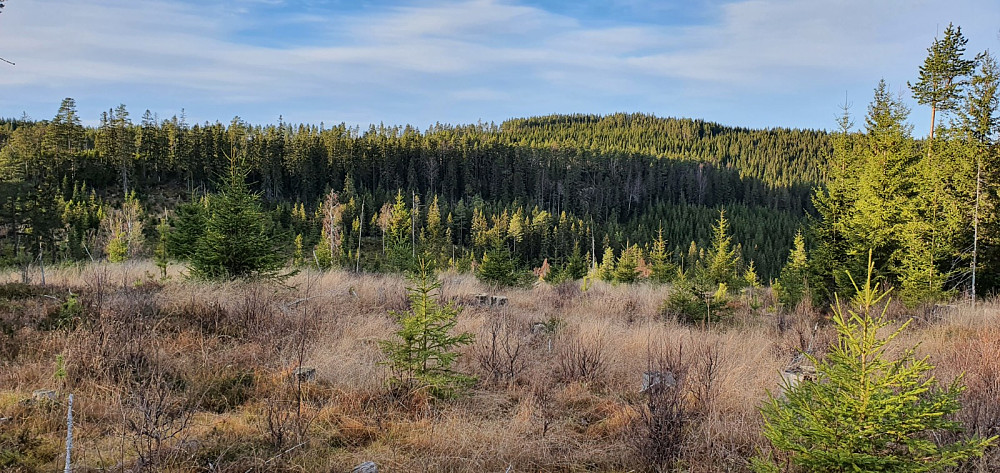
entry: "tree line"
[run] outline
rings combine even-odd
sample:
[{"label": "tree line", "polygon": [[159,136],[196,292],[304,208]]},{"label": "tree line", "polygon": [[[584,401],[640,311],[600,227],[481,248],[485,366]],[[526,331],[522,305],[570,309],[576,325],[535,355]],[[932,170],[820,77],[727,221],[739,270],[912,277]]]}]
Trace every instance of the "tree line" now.
[{"label": "tree line", "polygon": [[[242,121],[188,125],[183,116],[160,120],[148,110],[136,124],[123,104],[102,114],[99,127],[83,127],[73,99],[65,98],[53,120],[9,119],[0,121],[0,218],[4,223],[0,236],[6,265],[28,260],[69,261],[100,256],[108,242],[133,241],[132,253],[150,250],[136,238],[155,243],[159,218],[171,214],[167,226],[176,228],[179,217],[190,216],[203,196],[218,191],[228,175],[231,158],[237,157],[251,189],[259,195],[278,247],[290,258],[373,269],[392,268],[383,252],[388,229],[385,206],[412,214],[406,245],[437,253],[443,263],[465,259],[473,267],[491,247],[504,243],[523,268],[565,263],[577,250],[591,262],[611,247],[617,253],[634,244],[649,246],[661,229],[679,264],[692,244],[703,248],[719,208],[728,208],[737,235],[764,275],[777,274],[794,230],[811,209],[810,193],[818,178],[829,143],[825,132],[728,128],[707,122],[636,115],[544,117],[493,124],[457,126],[437,124],[422,132],[413,127],[373,126],[363,132],[358,128],[279,124],[256,127]],[[341,243],[312,257],[312,250],[323,238],[321,229],[335,220]],[[133,215],[141,225],[122,224],[120,211],[137,202],[143,210]],[[338,214],[333,220],[322,210],[332,193],[337,195]]]},{"label": "tree line", "polygon": [[961,29],[950,25],[933,43],[910,89],[919,104],[930,106],[933,125],[926,139],[914,138],[904,102],[881,81],[858,130],[846,106],[835,133],[788,129],[751,130],[686,119],[662,118],[642,114],[558,115],[458,126],[436,124],[423,131],[410,126],[333,127],[287,124],[251,125],[241,120],[188,125],[183,115],[162,121],[147,110],[136,124],[123,104],[102,114],[99,127],[82,127],[73,99],[65,99],[52,120],[8,119],[0,121],[0,254],[6,265],[106,257],[120,259],[151,252],[159,258],[191,260],[215,211],[210,197],[242,185],[261,209],[254,219],[271,252],[294,264],[392,271],[411,269],[419,259],[516,281],[533,267],[539,277],[578,277],[589,272],[624,283],[633,279],[629,271],[598,270],[608,261],[648,279],[650,259],[665,257],[681,277],[690,269],[709,267],[724,210],[735,253],[728,277],[699,278],[703,290],[716,283],[739,284],[747,270],[764,282],[775,278],[784,302],[821,301],[852,285],[846,275],[864,270],[869,249],[876,263],[876,278],[901,288],[905,301],[914,304],[964,293],[987,293],[996,288],[1000,251],[997,91],[997,62],[987,51],[967,58]]},{"label": "tree line", "polygon": [[968,58],[960,27],[951,25],[933,42],[916,81],[908,84],[917,103],[930,107],[932,126],[926,140],[915,140],[908,119],[911,112],[884,81],[878,83],[860,131],[852,131],[852,118],[846,109],[839,122],[840,130],[832,135],[834,151],[829,164],[826,185],[815,194],[814,201],[818,213],[809,231],[815,246],[809,257],[811,273],[800,265],[796,272],[802,286],[824,299],[851,286],[846,273],[860,274],[867,264],[867,253],[872,251],[877,279],[899,288],[904,301],[913,304],[946,298],[961,293],[984,294],[995,290],[1000,272],[1000,223],[997,219],[997,206],[1000,195],[1000,155],[996,140],[1000,125],[997,115],[1000,74],[996,59],[986,51]]}]

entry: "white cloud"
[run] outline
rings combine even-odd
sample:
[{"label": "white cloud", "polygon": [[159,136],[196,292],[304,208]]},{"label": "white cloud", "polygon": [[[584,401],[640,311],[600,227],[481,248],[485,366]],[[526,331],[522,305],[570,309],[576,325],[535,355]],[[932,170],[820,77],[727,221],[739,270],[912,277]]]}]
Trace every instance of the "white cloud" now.
[{"label": "white cloud", "polygon": [[[0,17],[0,54],[19,63],[0,72],[0,115],[10,115],[25,99],[23,94],[46,92],[56,97],[82,90],[117,104],[121,91],[131,87],[184,98],[191,103],[275,103],[295,100],[339,104],[338,109],[419,111],[434,99],[434,109],[463,108],[467,102],[531,106],[540,103],[586,105],[585,98],[612,103],[625,96],[632,99],[621,103],[679,101],[684,95],[727,99],[742,94],[776,94],[807,91],[865,80],[872,85],[881,76],[914,72],[931,38],[939,7],[900,0],[883,1],[749,0],[715,6],[709,23],[685,26],[636,23],[595,26],[581,19],[503,0],[446,1],[347,13],[290,12],[276,16],[253,17],[254,4],[265,4],[270,12],[284,3],[280,0],[237,0],[235,10],[213,2],[102,0],[87,2],[53,0],[11,4]],[[996,34],[1000,9],[982,8],[985,1],[965,0],[952,3],[948,10],[970,35]],[[301,42],[248,36],[266,27],[307,28],[314,34]],[[622,0],[636,8],[637,0]]]}]

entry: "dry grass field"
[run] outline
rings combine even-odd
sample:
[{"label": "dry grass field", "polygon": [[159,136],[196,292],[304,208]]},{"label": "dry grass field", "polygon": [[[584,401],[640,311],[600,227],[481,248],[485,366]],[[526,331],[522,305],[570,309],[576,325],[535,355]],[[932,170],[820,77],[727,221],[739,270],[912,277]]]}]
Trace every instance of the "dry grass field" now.
[{"label": "dry grass field", "polygon": [[[479,378],[474,388],[456,399],[435,400],[420,392],[402,395],[389,389],[378,341],[392,338],[397,325],[390,311],[407,309],[406,280],[396,276],[302,272],[281,285],[256,283],[211,283],[186,281],[175,267],[164,281],[150,262],[113,265],[94,264],[47,271],[45,285],[20,283],[21,273],[2,275],[0,290],[0,470],[61,472],[65,457],[67,394],[75,394],[73,471],[250,471],[343,472],[368,459],[390,472],[619,471],[746,471],[749,457],[766,449],[758,406],[781,386],[781,373],[802,349],[821,353],[835,336],[824,315],[809,310],[777,315],[768,310],[768,293],[757,294],[764,307],[754,311],[739,303],[728,320],[709,327],[685,325],[659,313],[670,287],[595,285],[584,292],[575,284],[500,291],[510,303],[500,306],[477,306],[474,294],[495,292],[465,274],[442,274],[442,298],[462,308],[457,329],[476,334],[476,342],[463,348],[457,369]],[[896,350],[919,343],[918,353],[929,356],[939,379],[949,381],[965,373],[962,419],[971,430],[990,435],[1000,432],[1000,304],[990,301],[975,306],[959,305],[909,313],[897,305],[890,308],[896,320],[916,319],[895,345]],[[674,389],[640,393],[644,372],[670,370],[677,382]],[[1000,455],[990,451],[985,458],[965,467],[966,471],[1000,471]]]}]

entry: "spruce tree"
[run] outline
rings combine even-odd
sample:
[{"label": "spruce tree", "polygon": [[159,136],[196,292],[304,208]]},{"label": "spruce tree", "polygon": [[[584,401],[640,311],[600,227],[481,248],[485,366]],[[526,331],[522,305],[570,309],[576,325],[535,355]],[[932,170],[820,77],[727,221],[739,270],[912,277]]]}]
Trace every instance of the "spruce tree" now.
[{"label": "spruce tree", "polygon": [[531,273],[520,269],[518,260],[506,245],[498,244],[484,254],[481,263],[478,267],[476,276],[482,281],[497,287],[507,287],[525,285],[530,279]]},{"label": "spruce tree", "polygon": [[741,258],[739,248],[733,243],[728,221],[725,216],[725,210],[720,210],[718,220],[712,228],[712,238],[702,275],[706,283],[714,287],[723,284],[729,287],[739,286],[738,271]]},{"label": "spruce tree", "polygon": [[596,275],[598,279],[608,282],[613,282],[615,275],[615,258],[614,251],[609,247],[605,247],[601,262],[597,268]]},{"label": "spruce tree", "polygon": [[668,283],[676,276],[677,268],[670,260],[670,253],[667,249],[666,242],[663,237],[663,228],[661,226],[657,234],[657,239],[653,242],[651,250],[649,254],[651,274],[649,279],[658,283]]},{"label": "spruce tree", "polygon": [[387,257],[386,266],[390,271],[405,272],[413,270],[415,262],[413,255],[413,243],[411,239],[412,223],[412,215],[405,202],[401,191],[398,191],[394,201],[388,209],[385,244]]},{"label": "spruce tree", "polygon": [[866,116],[865,133],[857,149],[859,153],[857,193],[848,219],[843,228],[847,229],[847,255],[849,259],[847,267],[853,273],[863,272],[865,255],[872,249],[876,261],[883,265],[876,270],[879,275],[894,275],[906,257],[905,249],[906,223],[912,220],[915,192],[913,179],[914,167],[917,160],[912,147],[911,128],[906,122],[909,112],[907,107],[889,91],[889,87],[884,80],[879,82]]},{"label": "spruce tree", "polygon": [[426,388],[436,397],[449,397],[473,383],[475,378],[453,371],[452,366],[460,354],[454,350],[473,342],[474,336],[470,333],[451,334],[457,323],[458,310],[450,304],[442,306],[437,301],[441,284],[426,265],[422,264],[419,271],[412,280],[413,285],[408,288],[411,309],[406,312],[392,312],[402,327],[396,333],[398,339],[381,341],[379,345],[388,358],[383,364],[389,366],[393,373],[393,383],[404,389],[411,390]]},{"label": "spruce tree", "polygon": [[816,247],[810,260],[811,272],[818,276],[813,285],[822,293],[814,295],[822,298],[823,302],[832,301],[834,293],[851,287],[846,277],[849,263],[849,237],[853,230],[849,226],[849,222],[857,196],[860,152],[855,148],[861,146],[861,136],[851,131],[854,125],[849,112],[849,105],[845,103],[842,114],[838,119],[838,129],[833,138],[833,155],[827,166],[827,181],[825,186],[816,190],[812,200],[818,215],[808,228]]},{"label": "spruce tree", "polygon": [[799,230],[794,237],[794,245],[788,256],[787,262],[781,272],[778,282],[781,289],[778,294],[778,300],[788,308],[793,308],[805,299],[809,302],[811,293],[809,281],[809,268],[804,236]]},{"label": "spruce tree", "polygon": [[183,260],[190,260],[197,249],[198,243],[204,233],[208,215],[208,198],[203,198],[179,204],[169,219],[171,227],[167,237],[167,252],[175,258]]},{"label": "spruce tree", "polygon": [[930,373],[933,367],[926,358],[918,358],[913,347],[896,357],[889,357],[888,346],[909,325],[908,321],[885,337],[878,333],[892,323],[885,318],[888,292],[879,294],[872,282],[874,266],[869,261],[867,278],[862,286],[857,287],[852,309],[845,313],[839,302],[833,305],[833,322],[839,336],[824,360],[804,354],[816,368],[816,378],[803,380],[794,385],[786,384],[782,398],[773,397],[761,408],[765,421],[764,434],[776,449],[776,456],[754,459],[753,466],[756,471],[778,472],[789,460],[793,467],[784,471],[819,472],[871,471],[896,472],[916,472],[939,471],[974,456],[980,456],[996,439],[969,438],[953,441],[940,434],[961,432],[961,425],[951,418],[961,408],[959,399],[963,389],[959,379],[942,388]]},{"label": "spruce tree", "polygon": [[628,284],[636,282],[640,276],[638,269],[640,260],[642,257],[642,252],[637,245],[633,244],[623,249],[618,259],[613,272],[613,278],[615,282]]},{"label": "spruce tree", "polygon": [[209,198],[204,232],[199,239],[195,250],[191,257],[191,275],[207,279],[227,280],[236,279],[274,278],[279,276],[279,271],[282,266],[282,258],[276,251],[270,236],[268,220],[261,208],[259,195],[250,191],[246,181],[246,173],[238,167],[235,160],[231,160],[229,175],[222,181],[220,191]]}]

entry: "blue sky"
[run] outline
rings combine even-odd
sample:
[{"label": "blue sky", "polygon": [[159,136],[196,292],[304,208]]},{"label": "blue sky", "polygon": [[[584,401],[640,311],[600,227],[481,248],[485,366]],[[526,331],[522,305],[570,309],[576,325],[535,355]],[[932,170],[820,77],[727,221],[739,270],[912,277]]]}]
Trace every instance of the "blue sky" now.
[{"label": "blue sky", "polygon": [[[846,95],[858,122],[880,77],[909,99],[906,81],[913,79],[934,36],[950,22],[960,25],[969,41],[969,55],[987,48],[1000,53],[1000,4],[995,0],[772,0],[718,1],[580,0],[356,1],[287,0],[10,0],[0,16],[0,55],[18,65],[0,64],[0,116],[53,117],[63,96],[75,98],[82,118],[94,125],[101,112],[124,102],[136,121],[147,108],[165,119],[185,110],[189,123],[243,118],[253,123],[298,122],[414,124],[422,129],[433,123],[499,122],[507,118],[555,113],[643,112],[663,116],[702,118],[730,125],[753,127],[831,128]],[[929,110],[913,105],[912,121],[918,136],[928,127]]]}]

